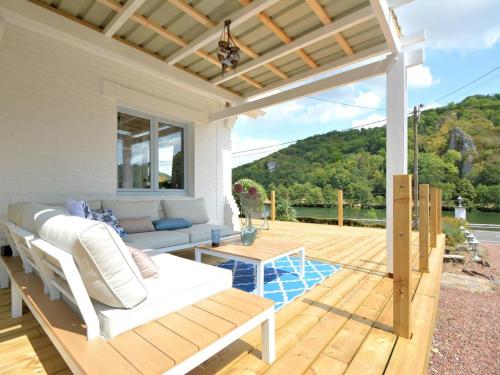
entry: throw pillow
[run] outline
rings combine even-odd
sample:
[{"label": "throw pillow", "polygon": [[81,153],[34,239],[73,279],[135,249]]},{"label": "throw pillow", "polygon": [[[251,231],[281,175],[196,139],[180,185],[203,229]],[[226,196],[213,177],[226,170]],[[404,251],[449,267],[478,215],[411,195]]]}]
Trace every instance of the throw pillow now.
[{"label": "throw pillow", "polygon": [[156,231],[149,216],[148,217],[140,218],[120,219],[119,222],[122,227],[126,233],[131,234],[135,233],[152,232]]},{"label": "throw pillow", "polygon": [[91,210],[91,220],[102,222],[109,225],[115,230],[118,235],[124,239],[127,239],[127,234],[120,224],[116,217],[110,209],[99,209],[95,210]]},{"label": "throw pillow", "polygon": [[135,262],[141,274],[144,279],[148,278],[159,277],[160,275],[160,269],[150,256],[141,250],[136,248],[128,243],[127,246],[133,259]]},{"label": "throw pillow", "polygon": [[79,201],[71,199],[66,199],[65,204],[65,208],[69,213],[70,215],[75,216],[81,217],[86,219],[91,218],[91,210],[88,203],[85,201]]},{"label": "throw pillow", "polygon": [[192,221],[188,219],[180,218],[163,218],[165,219],[161,219],[153,221],[153,224],[156,230],[156,231],[171,230],[181,229],[188,228],[192,226]]}]

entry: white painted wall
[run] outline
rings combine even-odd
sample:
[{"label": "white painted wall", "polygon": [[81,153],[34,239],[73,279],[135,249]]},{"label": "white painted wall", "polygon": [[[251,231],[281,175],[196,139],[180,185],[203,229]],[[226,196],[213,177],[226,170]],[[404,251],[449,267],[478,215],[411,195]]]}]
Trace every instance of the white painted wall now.
[{"label": "white painted wall", "polygon": [[119,105],[160,116],[191,123],[189,164],[190,168],[189,196],[205,198],[211,221],[218,223],[230,222],[227,207],[231,194],[230,142],[231,126],[224,121],[207,124],[194,124],[208,112],[222,108],[224,104],[165,81],[160,81],[146,72],[132,68],[38,34],[7,22],[0,43],[0,217],[5,216],[8,204],[17,201],[59,202],[68,197],[91,199],[116,196],[116,112]]}]

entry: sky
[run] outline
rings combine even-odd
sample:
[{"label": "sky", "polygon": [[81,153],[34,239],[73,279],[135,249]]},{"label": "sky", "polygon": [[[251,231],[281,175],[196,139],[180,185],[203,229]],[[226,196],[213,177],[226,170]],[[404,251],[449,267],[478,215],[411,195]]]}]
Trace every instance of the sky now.
[{"label": "sky", "polygon": [[[500,69],[452,95],[442,97],[500,65],[500,0],[416,0],[397,9],[396,14],[404,36],[423,30],[426,34],[425,55],[425,64],[408,69],[408,97],[409,111],[414,105],[423,104],[427,107],[444,105],[450,102],[457,102],[472,94],[488,94],[500,92]],[[233,166],[238,166],[263,157],[287,145],[277,146],[258,151],[240,152],[257,148],[271,146],[335,130],[341,130],[374,122],[370,127],[384,125],[385,113],[385,76],[316,94],[263,109],[266,114],[256,119],[252,119],[246,116],[239,116],[232,133],[233,159]],[[334,101],[373,109],[335,104],[327,101]]]}]

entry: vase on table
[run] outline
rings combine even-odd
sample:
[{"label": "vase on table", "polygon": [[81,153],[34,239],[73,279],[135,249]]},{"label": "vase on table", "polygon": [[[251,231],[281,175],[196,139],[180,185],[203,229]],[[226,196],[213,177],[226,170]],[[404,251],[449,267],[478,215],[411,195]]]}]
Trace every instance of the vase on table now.
[{"label": "vase on table", "polygon": [[243,244],[243,245],[248,246],[252,246],[255,241],[257,233],[257,229],[251,224],[251,219],[247,218],[245,222],[245,223],[241,229],[240,237]]}]

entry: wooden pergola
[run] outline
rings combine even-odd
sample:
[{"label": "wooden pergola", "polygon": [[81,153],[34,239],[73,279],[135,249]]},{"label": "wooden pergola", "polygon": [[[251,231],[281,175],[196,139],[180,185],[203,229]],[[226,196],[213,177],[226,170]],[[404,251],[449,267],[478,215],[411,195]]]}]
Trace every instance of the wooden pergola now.
[{"label": "wooden pergola", "polygon": [[[328,90],[378,76],[387,75],[387,216],[388,272],[392,272],[392,200],[392,176],[407,173],[407,100],[406,71],[408,67],[423,63],[423,50],[416,47],[425,41],[424,32],[403,36],[393,10],[406,4],[412,0],[192,0],[4,0],[0,5],[1,22],[11,22],[120,63],[139,68],[161,80],[168,81],[221,101],[220,108],[209,113],[200,112],[198,122],[202,124],[225,119],[243,114],[254,116],[261,114],[260,109],[317,92]],[[216,56],[218,42],[226,19],[231,19],[231,27],[235,42],[241,50],[241,60],[237,69],[222,75],[219,61]],[[111,88],[102,87],[104,93]]]}]

